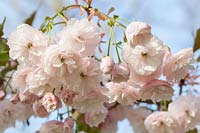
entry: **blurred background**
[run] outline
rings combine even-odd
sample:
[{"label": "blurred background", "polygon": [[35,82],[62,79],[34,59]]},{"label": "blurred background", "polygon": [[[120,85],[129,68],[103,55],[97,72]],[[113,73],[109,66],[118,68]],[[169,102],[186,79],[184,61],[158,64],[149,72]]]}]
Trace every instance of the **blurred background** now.
[{"label": "blurred background", "polygon": [[[183,48],[193,47],[194,40],[194,36],[197,30],[200,26],[200,0],[167,0],[163,1],[159,0],[93,0],[93,7],[98,7],[101,11],[106,12],[108,11],[110,7],[114,7],[115,11],[113,13],[118,15],[122,18],[126,19],[130,21],[142,21],[148,23],[152,26],[152,32],[161,40],[171,48],[172,52],[176,52]],[[0,0],[0,21],[2,21],[4,17],[6,17],[5,30],[4,30],[6,38],[12,31],[14,31],[19,24],[23,23],[25,19],[29,17],[37,9],[37,13],[33,25],[34,27],[38,28],[43,21],[46,16],[52,16],[58,11],[65,5],[68,5],[75,2],[72,0]],[[32,117],[30,120],[31,125],[27,127],[22,123],[17,123],[16,128],[9,128],[5,133],[33,133],[40,128],[41,124],[48,120],[42,119]],[[119,129],[117,133],[133,133],[132,129],[127,120],[123,120],[125,121],[119,122]],[[69,16],[74,17],[78,15],[78,12],[70,12]],[[53,115],[50,119],[54,119],[56,117]]]}]

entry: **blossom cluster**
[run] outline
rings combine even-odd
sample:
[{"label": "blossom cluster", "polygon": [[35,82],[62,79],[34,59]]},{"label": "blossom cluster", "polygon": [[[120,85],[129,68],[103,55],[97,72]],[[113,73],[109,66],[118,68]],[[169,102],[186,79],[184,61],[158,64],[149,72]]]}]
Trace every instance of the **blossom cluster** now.
[{"label": "blossom cluster", "polygon": [[[50,113],[63,106],[69,106],[80,113],[84,114],[84,122],[91,127],[97,127],[101,129],[101,132],[110,133],[115,131],[117,125],[117,121],[127,117],[132,124],[134,129],[144,133],[148,132],[153,133],[169,133],[167,132],[181,133],[193,128],[200,120],[199,116],[200,110],[196,108],[198,99],[191,96],[180,97],[169,105],[169,110],[164,112],[159,112],[153,113],[145,108],[132,109],[132,106],[140,101],[150,100],[154,103],[160,102],[164,100],[171,100],[174,92],[173,85],[185,77],[189,71],[193,69],[192,64],[194,61],[192,48],[184,49],[172,55],[169,47],[151,33],[151,26],[143,22],[133,22],[128,25],[126,31],[127,42],[123,45],[121,58],[123,58],[123,62],[115,62],[111,56],[105,56],[99,61],[94,58],[95,49],[100,45],[104,34],[102,30],[93,22],[86,19],[70,19],[65,27],[54,37],[50,37],[38,30],[26,24],[22,24],[8,37],[9,54],[12,59],[18,61],[18,66],[12,77],[12,87],[17,92],[13,97],[12,101],[18,101],[32,105],[34,114],[39,117],[48,117]],[[51,121],[43,125],[39,132],[55,132],[56,129],[59,132],[73,132],[73,121],[69,118],[65,122],[57,121]],[[189,101],[186,104],[181,101]]]},{"label": "blossom cluster", "polygon": [[8,99],[6,99],[0,102],[0,131],[2,132],[9,127],[14,126],[15,126],[16,119],[18,121],[26,121],[33,113],[31,106],[31,105],[19,103],[13,105]]}]

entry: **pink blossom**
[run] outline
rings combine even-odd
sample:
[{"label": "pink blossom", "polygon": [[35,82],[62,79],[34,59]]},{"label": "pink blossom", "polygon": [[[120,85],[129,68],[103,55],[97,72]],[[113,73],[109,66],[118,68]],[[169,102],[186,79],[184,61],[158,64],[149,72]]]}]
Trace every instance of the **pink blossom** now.
[{"label": "pink blossom", "polygon": [[22,93],[25,89],[27,84],[26,81],[27,75],[35,69],[31,67],[19,68],[18,66],[18,68],[14,73],[12,77],[11,84],[11,85],[13,88],[14,89],[19,90],[17,91],[22,91]]},{"label": "pink blossom", "polygon": [[39,67],[37,68],[33,71],[28,74],[26,78],[27,86],[25,91],[24,92],[28,91],[29,92],[33,93],[39,96],[41,96],[46,92],[53,92],[53,89],[55,89],[57,93],[58,91],[61,87],[61,83],[60,83],[61,81],[60,80],[56,80],[56,77],[51,78],[51,77],[46,74],[43,69],[44,68]]},{"label": "pink blossom", "polygon": [[15,113],[13,109],[13,105],[10,101],[9,103],[9,100],[6,99],[0,102],[0,109],[1,107],[0,114],[0,126],[1,124],[0,128],[0,132],[5,132],[3,131],[9,127],[11,127],[15,125],[15,122],[16,118]]},{"label": "pink blossom", "polygon": [[131,66],[131,70],[137,74],[140,75],[147,76],[145,75],[150,75],[153,73],[162,65],[165,54],[166,48],[161,41],[154,37],[152,37],[148,44],[144,45],[136,45],[133,49],[132,47],[125,44],[123,48],[123,57],[126,63],[129,63]]},{"label": "pink blossom", "polygon": [[39,97],[33,93],[27,92],[24,93],[20,92],[18,96],[19,96],[19,100],[23,103],[27,104],[31,104],[35,102],[37,100],[39,100]]},{"label": "pink blossom", "polygon": [[173,89],[169,83],[165,81],[155,79],[151,81],[142,86],[139,92],[140,96],[143,100],[151,99],[152,101],[157,102],[164,100],[171,100],[171,98],[173,95]]},{"label": "pink blossom", "polygon": [[146,118],[144,124],[145,122],[145,126],[149,133],[183,133],[183,128],[179,125],[178,121],[174,118],[172,114],[168,112],[155,112],[153,113]]},{"label": "pink blossom", "polygon": [[59,45],[61,45],[65,47],[65,50],[72,50],[72,51],[81,53],[84,56],[89,56],[93,55],[95,48],[100,44],[101,40],[101,32],[97,25],[93,22],[86,19],[84,19],[78,20],[73,18],[68,21],[67,25],[58,35],[58,41]]},{"label": "pink blossom", "polygon": [[19,96],[18,94],[16,94],[12,95],[12,97],[10,98],[10,102],[14,104],[18,103],[20,101]]},{"label": "pink blossom", "polygon": [[89,112],[85,114],[85,120],[87,124],[91,127],[98,127],[98,125],[103,122],[104,122],[105,119],[108,112],[109,111],[105,108],[101,108],[103,109],[95,112]]},{"label": "pink blossom", "polygon": [[65,129],[66,133],[74,133],[73,128],[74,124],[74,120],[71,118],[69,117],[65,119],[64,123],[63,127],[64,125],[64,131]]},{"label": "pink blossom", "polygon": [[51,93],[47,93],[43,96],[42,100],[42,104],[47,111],[47,112],[51,112],[55,110],[56,109],[60,108],[61,106],[61,102],[59,98],[53,94]]},{"label": "pink blossom", "polygon": [[58,45],[52,45],[48,47],[44,54],[43,58],[44,68],[44,72],[51,76],[58,76],[59,78],[63,76],[68,73],[71,73],[76,70],[79,66],[80,56],[76,53],[71,51],[67,51],[63,49],[63,48]]},{"label": "pink blossom", "polygon": [[128,80],[130,75],[130,69],[127,63],[121,62],[123,63],[117,64],[115,64],[114,68],[111,74],[112,76],[112,81],[115,82],[124,82]]},{"label": "pink blossom", "polygon": [[82,59],[80,68],[73,73],[68,75],[66,78],[66,83],[64,85],[65,88],[69,88],[76,92],[83,94],[87,94],[89,92],[94,88],[95,88],[100,85],[101,77],[100,69],[100,65],[95,59],[87,57],[86,57]]},{"label": "pink blossom", "polygon": [[190,129],[194,129],[196,125],[196,124],[200,122],[200,108],[199,99],[196,97],[192,95],[187,95],[185,96],[181,96],[179,97],[171,103],[169,104],[168,111],[172,113],[179,121],[180,125],[183,125],[185,130],[186,131]]},{"label": "pink blossom", "polygon": [[3,100],[4,99],[6,95],[5,91],[1,90],[0,91],[0,100]]},{"label": "pink blossom", "polygon": [[139,44],[143,44],[144,42],[144,40],[149,39],[150,36],[151,38],[151,27],[147,24],[143,22],[133,22],[129,24],[126,29],[126,36],[129,44],[134,47],[135,46]]},{"label": "pink blossom", "polygon": [[69,89],[63,89],[61,92],[60,96],[65,104],[69,106],[73,105],[74,101],[74,99],[78,94],[78,93],[73,91]]},{"label": "pink blossom", "polygon": [[105,122],[104,122],[99,125],[100,131],[102,133],[116,133],[118,128],[117,125],[118,121],[125,119],[126,115],[126,111],[129,109],[129,105],[127,108],[127,106],[123,106],[119,104],[120,105],[114,105],[114,107],[113,108],[109,110],[107,117],[106,116]]},{"label": "pink blossom", "polygon": [[130,122],[135,132],[136,131],[138,133],[146,133],[148,132],[145,127],[144,123],[144,119],[145,120],[147,116],[151,114],[151,111],[143,107],[142,107],[135,109],[131,108],[128,110],[126,116],[127,114],[127,118]]},{"label": "pink blossom", "polygon": [[43,124],[41,127],[38,132],[41,133],[66,133],[66,131],[64,129],[64,123],[60,121],[52,120],[53,121],[49,121]]},{"label": "pink blossom", "polygon": [[30,26],[26,24],[21,24],[23,25],[18,26],[16,31],[11,34],[8,39],[8,44],[10,49],[9,54],[12,59],[17,59],[20,64],[24,66],[36,65],[36,64],[40,63],[40,59],[44,51],[48,45],[48,38],[42,32],[37,30]]},{"label": "pink blossom", "polygon": [[4,100],[0,102],[0,126],[1,124],[0,128],[0,132],[2,132],[7,128],[15,125],[15,121],[17,120],[22,121],[27,119],[31,116],[33,112],[32,111],[31,105],[28,105],[20,103],[20,102],[16,104],[12,104],[8,99],[4,99]]},{"label": "pink blossom", "polygon": [[24,104],[20,102],[19,102],[15,104],[13,108],[15,109],[13,109],[16,116],[16,120],[22,121],[26,120],[33,115],[33,112],[32,105],[28,104]]},{"label": "pink blossom", "polygon": [[33,110],[35,115],[42,118],[47,117],[49,114],[45,108],[42,104],[42,103],[39,99],[37,102],[36,100],[33,104]]},{"label": "pink blossom", "polygon": [[93,112],[95,112],[101,110],[103,107],[104,109],[104,102],[108,101],[107,100],[107,98],[99,88],[95,88],[95,89],[88,93],[84,95],[79,95],[75,97],[73,107],[77,110],[82,113]]},{"label": "pink blossom", "polygon": [[156,79],[160,77],[162,72],[162,70],[161,66],[159,66],[156,71],[155,70],[152,74],[148,75],[142,75],[138,74],[132,70],[131,66],[130,69],[130,74],[129,81],[139,85],[143,85],[148,82],[149,82],[153,79]]},{"label": "pink blossom", "polygon": [[126,82],[116,83],[110,82],[106,84],[106,86],[109,90],[109,93],[108,91],[107,95],[109,98],[109,100],[111,103],[116,101],[124,105],[133,105],[136,100],[140,98],[139,97],[138,90],[133,86]]},{"label": "pink blossom", "polygon": [[103,57],[101,61],[100,68],[103,73],[106,74],[110,73],[113,69],[114,67],[114,63],[115,65],[113,58],[109,57],[111,56],[105,56],[107,57]]},{"label": "pink blossom", "polygon": [[191,70],[195,68],[191,65],[194,61],[194,56],[192,48],[186,48],[188,49],[184,49],[173,55],[172,55],[166,59],[163,70],[164,76],[166,76],[166,79],[169,81],[175,82],[179,82],[181,78],[182,79],[185,78],[186,74]]}]

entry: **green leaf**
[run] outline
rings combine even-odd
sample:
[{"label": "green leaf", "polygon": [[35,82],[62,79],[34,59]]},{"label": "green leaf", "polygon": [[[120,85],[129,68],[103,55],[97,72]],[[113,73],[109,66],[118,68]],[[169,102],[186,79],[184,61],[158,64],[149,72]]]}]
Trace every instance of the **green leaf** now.
[{"label": "green leaf", "polygon": [[2,51],[4,52],[0,52],[0,62],[9,61],[9,52],[7,51]]},{"label": "green leaf", "polygon": [[200,47],[200,28],[199,28],[196,33],[196,35],[193,48],[193,52],[197,51]]},{"label": "green leaf", "polygon": [[114,11],[115,9],[116,8],[112,7],[108,10],[107,16],[108,15]]},{"label": "green leaf", "polygon": [[24,23],[31,25],[32,25],[36,15],[36,11],[34,11],[29,18],[26,19]]},{"label": "green leaf", "polygon": [[8,45],[7,44],[7,40],[3,38],[0,38],[0,52],[4,51],[8,51],[9,49]]},{"label": "green leaf", "polygon": [[121,27],[125,29],[126,29],[126,26],[121,23],[117,22],[116,25],[116,26]]},{"label": "green leaf", "polygon": [[186,133],[198,133],[198,131],[195,127],[195,129],[187,131]]},{"label": "green leaf", "polygon": [[0,66],[5,66],[9,60],[9,51],[8,53],[9,49],[9,48],[7,44],[7,40],[3,38],[0,38]]},{"label": "green leaf", "polygon": [[3,20],[3,21],[0,25],[0,39],[2,37],[4,33],[3,30],[6,20],[5,16]]},{"label": "green leaf", "polygon": [[118,15],[113,15],[114,20],[116,20],[120,17]]}]

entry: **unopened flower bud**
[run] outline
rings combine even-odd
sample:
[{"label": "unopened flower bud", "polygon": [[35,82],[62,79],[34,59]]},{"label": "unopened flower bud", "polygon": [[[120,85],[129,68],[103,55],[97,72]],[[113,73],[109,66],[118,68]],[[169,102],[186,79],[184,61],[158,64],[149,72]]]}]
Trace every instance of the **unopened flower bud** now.
[{"label": "unopened flower bud", "polygon": [[61,107],[61,102],[59,98],[52,93],[46,93],[42,99],[42,103],[44,107],[47,111],[47,112],[51,112],[60,107]]}]

